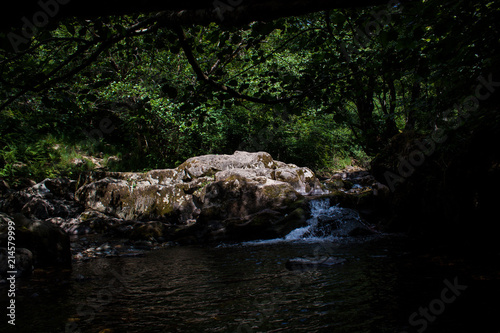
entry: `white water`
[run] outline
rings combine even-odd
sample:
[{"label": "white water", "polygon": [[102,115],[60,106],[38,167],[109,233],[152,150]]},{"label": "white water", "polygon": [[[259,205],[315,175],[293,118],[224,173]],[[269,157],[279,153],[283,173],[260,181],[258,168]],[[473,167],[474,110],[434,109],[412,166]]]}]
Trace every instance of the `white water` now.
[{"label": "white water", "polygon": [[329,199],[321,199],[315,200],[309,203],[311,211],[311,218],[307,221],[307,225],[303,227],[294,230],[284,237],[284,241],[288,241],[307,240],[311,241],[324,240],[333,240],[334,237],[325,233],[318,233],[322,235],[311,236],[311,234],[314,229],[316,229],[320,218],[334,218],[343,208],[336,206],[330,206]]},{"label": "white water", "polygon": [[242,245],[256,245],[273,244],[287,242],[302,242],[306,243],[331,242],[340,238],[322,230],[318,226],[320,219],[326,219],[324,220],[334,219],[342,228],[342,220],[339,218],[342,214],[343,208],[336,206],[330,206],[329,199],[319,199],[317,200],[310,201],[311,217],[307,221],[307,225],[294,230],[284,237],[275,239],[265,240],[250,241],[242,243]]}]

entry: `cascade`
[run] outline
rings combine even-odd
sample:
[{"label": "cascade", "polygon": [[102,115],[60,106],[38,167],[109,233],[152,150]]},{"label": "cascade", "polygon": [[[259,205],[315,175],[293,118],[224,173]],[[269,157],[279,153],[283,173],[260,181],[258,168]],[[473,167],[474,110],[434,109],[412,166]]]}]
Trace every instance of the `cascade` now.
[{"label": "cascade", "polygon": [[251,245],[270,244],[286,242],[312,242],[334,241],[350,235],[355,228],[364,228],[365,226],[357,212],[351,209],[339,207],[339,205],[331,206],[328,198],[313,200],[309,202],[311,212],[311,216],[307,221],[307,225],[293,230],[289,234],[282,238],[275,239],[244,242],[243,245]]}]

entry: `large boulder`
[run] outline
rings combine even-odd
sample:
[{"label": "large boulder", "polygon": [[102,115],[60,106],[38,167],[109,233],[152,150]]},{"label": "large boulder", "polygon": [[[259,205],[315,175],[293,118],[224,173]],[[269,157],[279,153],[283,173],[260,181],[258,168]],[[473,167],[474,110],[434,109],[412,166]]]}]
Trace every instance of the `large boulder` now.
[{"label": "large boulder", "polygon": [[71,261],[70,242],[69,237],[63,230],[49,222],[37,220],[31,220],[20,214],[16,214],[12,217],[4,213],[0,213],[0,248],[8,248],[8,225],[15,225],[15,240],[16,248],[27,248],[33,255],[33,265],[36,267],[71,267]]},{"label": "large boulder", "polygon": [[304,225],[308,215],[305,211],[308,207],[302,195],[295,191],[290,184],[266,178],[245,178],[236,172],[226,173],[227,178],[216,176],[218,180],[207,186],[202,197],[201,212],[196,225],[190,229],[201,230],[196,235],[198,241],[223,240],[243,241],[244,240],[274,238],[284,236],[294,229]]},{"label": "large boulder", "polygon": [[[292,225],[292,220],[283,218],[298,208],[304,209],[298,202],[303,203],[303,195],[323,192],[321,185],[311,170],[273,160],[270,154],[264,152],[252,153],[237,151],[232,155],[208,155],[190,158],[175,169],[153,170],[146,173],[106,173],[87,183],[76,192],[76,198],[88,210],[93,210],[122,220],[160,221],[168,225],[178,225],[177,234],[184,236],[194,230],[199,234],[195,238],[204,240],[230,238],[244,230],[262,230],[264,234],[271,236],[280,235],[288,229],[281,224],[287,221]],[[261,222],[265,219],[256,216],[268,216],[267,223]],[[258,232],[251,232],[252,237],[259,238]],[[298,220],[303,221],[303,213]]]}]

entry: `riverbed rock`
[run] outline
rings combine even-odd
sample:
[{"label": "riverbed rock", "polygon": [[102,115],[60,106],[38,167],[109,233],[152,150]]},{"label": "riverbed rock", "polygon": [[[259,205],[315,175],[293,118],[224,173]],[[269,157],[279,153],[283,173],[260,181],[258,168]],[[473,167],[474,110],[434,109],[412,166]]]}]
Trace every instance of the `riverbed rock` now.
[{"label": "riverbed rock", "polygon": [[29,249],[33,254],[33,265],[36,267],[48,267],[52,266],[63,267],[71,267],[71,263],[70,242],[69,237],[63,230],[49,222],[38,220],[32,220],[19,213],[12,217],[4,213],[0,213],[0,247],[8,247],[8,241],[7,237],[8,225],[15,224],[15,238],[16,247]]},{"label": "riverbed rock", "polygon": [[208,185],[205,190],[205,194],[202,198],[202,206],[201,217],[204,219],[223,219],[239,217],[253,214],[265,209],[285,209],[302,196],[294,190],[290,184],[265,178],[261,181],[254,180],[232,175],[225,179],[214,182]]}]

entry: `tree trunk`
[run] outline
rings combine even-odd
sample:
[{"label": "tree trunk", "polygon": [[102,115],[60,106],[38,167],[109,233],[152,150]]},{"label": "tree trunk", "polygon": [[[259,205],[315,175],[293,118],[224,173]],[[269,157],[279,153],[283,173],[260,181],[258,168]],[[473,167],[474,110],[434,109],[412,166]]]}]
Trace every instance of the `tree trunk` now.
[{"label": "tree trunk", "polygon": [[360,127],[362,134],[364,148],[366,153],[371,154],[378,150],[380,142],[380,138],[377,126],[375,124],[373,118],[374,105],[373,100],[373,95],[374,91],[373,89],[375,78],[370,75],[366,88],[363,92],[360,92],[355,102],[360,123]]}]

